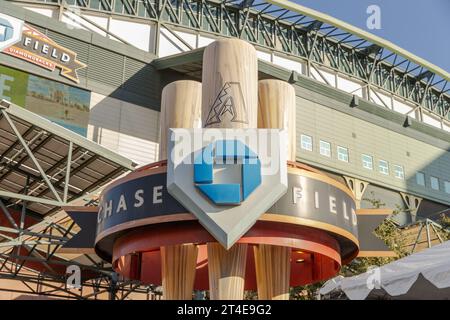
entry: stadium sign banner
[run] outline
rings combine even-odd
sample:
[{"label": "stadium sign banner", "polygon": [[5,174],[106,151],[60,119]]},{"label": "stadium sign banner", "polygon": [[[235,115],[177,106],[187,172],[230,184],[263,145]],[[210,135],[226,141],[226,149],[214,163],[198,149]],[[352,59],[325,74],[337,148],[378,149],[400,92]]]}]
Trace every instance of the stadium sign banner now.
[{"label": "stadium sign banner", "polygon": [[[95,221],[90,229],[97,234],[97,240],[101,240],[113,230],[122,230],[128,226],[133,227],[145,225],[151,221],[166,220],[173,215],[187,214],[188,210],[169,193],[166,187],[166,172],[141,176],[116,185],[108,189],[102,194],[96,218],[96,233],[93,229]],[[356,214],[355,202],[351,196],[340,188],[332,185],[316,176],[307,173],[299,174],[293,172],[288,174],[288,185],[287,192],[266,211],[267,216],[284,216],[287,220],[291,218],[303,219],[306,225],[316,225],[320,223],[335,226],[352,234],[358,238],[358,222]]]},{"label": "stadium sign banner", "polygon": [[[112,254],[112,246],[115,240],[128,231],[143,227],[165,223],[173,223],[199,220],[185,206],[172,196],[167,189],[167,167],[163,166],[144,171],[138,171],[126,177],[119,179],[107,187],[101,194],[98,207],[65,207],[64,209],[81,228],[81,232],[74,236],[64,247],[67,253],[74,248],[98,248],[100,253],[108,255]],[[370,232],[358,232],[361,227],[352,195],[344,186],[323,175],[294,168],[288,168],[287,179],[287,191],[257,219],[262,222],[295,224],[323,230],[338,235],[342,235],[348,239],[358,239],[369,246],[360,250],[373,250],[376,240],[372,233],[373,227]],[[345,250],[350,242],[344,241],[342,245]],[[379,247],[377,251],[386,251],[387,248]],[[95,235],[95,241],[92,239],[91,235]],[[205,196],[205,201],[211,201]],[[199,196],[204,197],[201,192]]]},{"label": "stadium sign banner", "polygon": [[48,70],[53,71],[57,68],[61,70],[60,75],[79,84],[79,79],[76,71],[87,66],[78,60],[76,53],[60,45],[45,35],[30,26],[25,24],[20,20],[0,13],[0,50],[4,53],[23,60]]}]

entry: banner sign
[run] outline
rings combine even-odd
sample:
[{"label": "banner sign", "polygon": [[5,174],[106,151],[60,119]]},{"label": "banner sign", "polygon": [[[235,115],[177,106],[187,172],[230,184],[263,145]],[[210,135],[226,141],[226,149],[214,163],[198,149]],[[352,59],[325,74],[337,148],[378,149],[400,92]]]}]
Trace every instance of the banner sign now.
[{"label": "banner sign", "polygon": [[[357,239],[359,243],[360,256],[394,256],[393,252],[374,234],[374,230],[392,213],[392,209],[355,209],[355,203],[353,198],[345,188],[328,178],[312,172],[289,170],[287,192],[271,207],[263,214],[263,220],[268,221],[292,223],[320,229],[331,232],[336,235],[339,241],[343,255],[353,249],[352,238]],[[100,199],[99,207],[65,207],[64,209],[81,228],[80,232],[73,237],[70,242],[65,244],[62,248],[68,252],[72,249],[93,249],[97,243],[104,251],[111,253],[114,240],[126,231],[145,226],[165,222],[173,222],[197,219],[175,199],[171,196],[166,187],[166,172],[150,173],[152,172],[121,181],[105,190]],[[95,242],[92,235],[96,235]]]},{"label": "banner sign", "polygon": [[[170,215],[185,214],[189,212],[178,201],[171,196],[166,187],[166,172],[141,176],[117,184],[105,190],[100,199],[97,218],[96,240],[97,242],[114,233],[142,226],[169,220]],[[351,234],[358,239],[358,224],[354,200],[350,195],[337,186],[330,184],[319,176],[308,172],[301,173],[288,173],[288,185],[287,192],[266,211],[265,218],[270,220],[271,216],[292,221],[298,219],[298,224],[320,228],[324,228],[335,233]]]},{"label": "banner sign", "polygon": [[141,177],[131,180],[107,190],[101,197],[98,209],[97,224],[97,231],[96,229],[97,238],[109,230],[121,225],[125,225],[131,222],[138,222],[139,220],[158,216],[170,215],[189,212],[180,204],[167,192],[166,185],[166,173],[160,173]]},{"label": "banner sign", "polygon": [[61,76],[69,79],[77,83],[79,82],[77,70],[86,67],[86,64],[78,61],[76,53],[60,45],[42,33],[28,25],[17,22],[21,20],[0,13],[0,49],[4,53],[15,57],[51,71],[53,71],[58,67],[61,71]]},{"label": "banner sign", "polygon": [[348,193],[326,181],[311,177],[305,173],[304,175],[288,174],[288,192],[275,203],[268,211],[269,212],[315,221],[331,225],[346,231],[358,238],[358,223],[355,202]]}]

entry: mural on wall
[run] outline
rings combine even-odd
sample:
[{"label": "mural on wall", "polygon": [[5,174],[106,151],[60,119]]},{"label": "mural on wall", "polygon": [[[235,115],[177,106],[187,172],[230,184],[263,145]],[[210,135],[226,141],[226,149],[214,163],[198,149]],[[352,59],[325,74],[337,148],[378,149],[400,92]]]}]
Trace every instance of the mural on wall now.
[{"label": "mural on wall", "polygon": [[87,136],[87,129],[89,118],[90,92],[54,81],[32,75],[13,69],[4,66],[0,66],[0,99],[5,99],[25,108],[83,136]]}]

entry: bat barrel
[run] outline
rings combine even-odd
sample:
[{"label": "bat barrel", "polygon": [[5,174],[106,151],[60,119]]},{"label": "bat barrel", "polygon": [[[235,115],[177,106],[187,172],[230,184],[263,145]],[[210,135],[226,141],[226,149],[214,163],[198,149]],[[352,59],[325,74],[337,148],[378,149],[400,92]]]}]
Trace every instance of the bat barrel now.
[{"label": "bat barrel", "polygon": [[161,100],[160,127],[159,159],[162,160],[167,159],[167,137],[169,128],[201,128],[201,109],[202,85],[200,82],[189,80],[181,80],[170,83],[163,88]]},{"label": "bat barrel", "polygon": [[[285,129],[288,134],[287,160],[295,161],[296,157],[296,99],[295,90],[292,85],[283,81],[270,79],[258,81],[258,128],[274,128]],[[291,248],[287,247],[268,245],[259,245],[254,247],[254,253],[257,285],[258,289],[258,299],[263,300],[271,299],[284,300],[289,300],[289,285],[291,269]]]},{"label": "bat barrel", "polygon": [[[159,156],[160,160],[167,159],[167,154],[168,136],[169,128],[197,128],[201,127],[201,91],[202,87],[200,82],[187,80],[182,80],[173,82],[165,86],[162,92],[160,120],[160,141]],[[187,300],[192,298],[197,261],[198,251],[198,246],[191,244],[185,244],[161,247],[161,266],[163,294],[165,300]]]},{"label": "bat barrel", "polygon": [[[235,39],[226,39],[213,42],[204,50],[202,78],[203,85],[202,92],[202,125],[206,128],[257,128],[257,79],[258,75],[256,51],[253,46],[244,41]],[[244,284],[248,244],[236,244],[227,250],[218,243],[208,243],[208,266],[210,293],[211,299],[220,300],[226,299],[235,300],[243,300]]]},{"label": "bat barrel", "polygon": [[222,39],[214,42],[207,46],[204,52],[202,78],[203,85],[202,96],[202,123],[205,128],[257,128],[257,91],[258,67],[256,51],[252,45],[244,41],[236,39]]},{"label": "bat barrel", "polygon": [[294,87],[288,83],[280,80],[269,79],[259,81],[258,86],[258,128],[273,128],[286,129],[288,136],[288,150],[287,159],[294,162],[296,158],[296,97]]}]

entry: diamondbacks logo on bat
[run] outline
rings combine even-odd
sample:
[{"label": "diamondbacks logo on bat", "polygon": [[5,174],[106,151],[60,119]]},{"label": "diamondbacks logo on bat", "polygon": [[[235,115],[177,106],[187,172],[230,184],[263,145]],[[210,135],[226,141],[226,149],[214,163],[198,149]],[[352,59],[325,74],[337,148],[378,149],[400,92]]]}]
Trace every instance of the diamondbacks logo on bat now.
[{"label": "diamondbacks logo on bat", "polygon": [[[211,108],[204,126],[207,127],[213,126],[220,123],[225,121],[241,123],[248,124],[248,119],[247,112],[244,99],[241,88],[240,83],[236,82],[226,82],[223,86],[216,98]],[[238,100],[243,104],[243,108],[239,109],[236,108]]]}]

